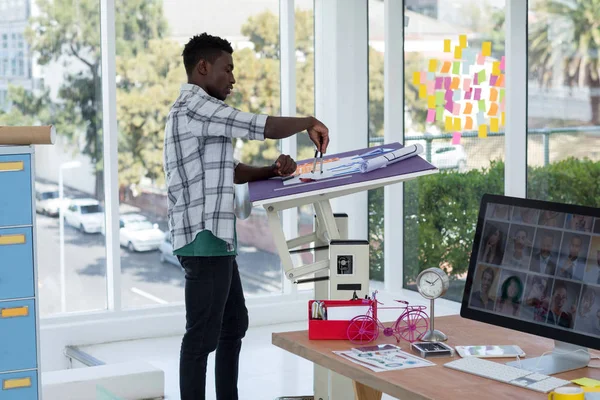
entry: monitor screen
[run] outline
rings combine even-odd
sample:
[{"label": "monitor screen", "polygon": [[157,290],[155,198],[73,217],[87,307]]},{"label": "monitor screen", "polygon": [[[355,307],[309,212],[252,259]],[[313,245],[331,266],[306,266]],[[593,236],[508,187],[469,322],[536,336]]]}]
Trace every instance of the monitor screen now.
[{"label": "monitor screen", "polygon": [[461,309],[461,316],[582,346],[600,349],[600,268],[600,209],[542,201],[491,195],[485,195],[482,199]]}]

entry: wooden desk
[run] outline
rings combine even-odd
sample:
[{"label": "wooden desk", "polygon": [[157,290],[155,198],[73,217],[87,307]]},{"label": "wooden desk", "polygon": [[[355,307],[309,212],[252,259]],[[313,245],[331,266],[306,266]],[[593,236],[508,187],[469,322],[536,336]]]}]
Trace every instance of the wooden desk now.
[{"label": "wooden desk", "polygon": [[[442,365],[457,358],[458,354],[452,358],[429,358],[436,366],[397,371],[380,372],[376,373],[331,353],[335,350],[347,350],[354,346],[349,341],[335,340],[309,340],[307,331],[272,333],[272,344],[354,380],[355,391],[359,400],[375,400],[381,398],[382,392],[403,400],[454,400],[492,398],[484,393],[493,393],[494,400],[535,399],[548,399],[545,394],[446,368]],[[458,315],[435,318],[435,327],[449,336],[448,342],[449,346],[493,344],[498,345],[518,344],[529,357],[536,357],[553,348],[553,341],[532,335],[462,318]],[[600,379],[600,369],[586,368],[555,375],[556,377],[569,380],[585,377]],[[395,339],[381,335],[374,343],[395,343]],[[404,351],[412,352],[408,342],[401,341],[400,345]],[[496,359],[508,363],[509,359]]]}]

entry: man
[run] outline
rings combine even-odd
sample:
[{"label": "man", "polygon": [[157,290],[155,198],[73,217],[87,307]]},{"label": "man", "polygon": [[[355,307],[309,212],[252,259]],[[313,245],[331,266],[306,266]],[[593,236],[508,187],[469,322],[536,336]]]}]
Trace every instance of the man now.
[{"label": "man", "polygon": [[552,252],[554,244],[554,236],[550,233],[546,232],[543,235],[540,242],[540,249],[532,258],[530,268],[531,271],[554,276],[556,267],[555,254]]},{"label": "man", "polygon": [[513,266],[519,268],[527,268],[529,259],[529,254],[527,249],[529,248],[530,244],[528,237],[528,232],[524,229],[521,228],[516,231],[514,236],[513,241],[512,251],[510,251],[505,254],[503,264]]},{"label": "man", "polygon": [[494,306],[494,302],[489,296],[489,292],[494,281],[495,273],[493,269],[488,267],[482,271],[480,286],[480,291],[474,292],[472,294],[470,303],[471,307],[484,308],[484,309],[493,310]]},{"label": "man", "polygon": [[235,256],[236,251],[234,207],[234,183],[242,183],[292,174],[296,168],[295,162],[288,156],[280,156],[274,166],[259,168],[246,165],[233,160],[232,138],[256,140],[285,138],[306,130],[319,151],[325,152],[329,142],[327,127],[314,118],[296,118],[274,117],[241,112],[224,103],[235,83],[233,71],[232,48],[228,41],[206,34],[193,37],[186,45],[182,54],[188,80],[184,85],[168,116],[165,130],[164,163],[168,193],[168,218],[174,251],[185,271],[186,332],[183,337],[180,356],[180,391],[182,400],[205,400],[206,367],[208,354],[216,350],[215,366],[216,392],[218,400],[238,399],[237,386],[240,345],[248,326],[248,315]]},{"label": "man", "polygon": [[559,268],[557,275],[563,278],[578,280],[583,280],[585,269],[585,259],[581,259],[579,255],[581,251],[583,241],[580,236],[574,235],[576,236],[571,237],[569,244],[569,253]]},{"label": "man", "polygon": [[566,286],[561,282],[556,282],[550,310],[548,312],[547,322],[548,324],[560,326],[566,328],[573,328],[575,309],[575,305],[572,305],[569,312],[562,311],[568,299],[568,294]]},{"label": "man", "polygon": [[589,286],[585,286],[585,287],[579,308],[577,313],[576,330],[582,331],[586,333],[594,333],[595,328],[596,324],[596,318],[593,309],[595,305],[596,298],[596,294],[594,288]]}]

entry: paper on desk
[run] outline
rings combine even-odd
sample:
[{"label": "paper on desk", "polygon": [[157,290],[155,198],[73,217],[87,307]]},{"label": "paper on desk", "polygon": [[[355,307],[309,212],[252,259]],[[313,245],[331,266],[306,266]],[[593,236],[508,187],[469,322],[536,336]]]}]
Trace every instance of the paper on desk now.
[{"label": "paper on desk", "polygon": [[581,378],[570,381],[581,386],[588,387],[600,387],[600,381],[595,379],[584,377],[585,378]]},{"label": "paper on desk", "polygon": [[339,306],[341,307],[329,306],[327,308],[327,320],[339,320],[348,321],[355,317],[362,315],[366,315],[369,310],[369,305],[363,306]]},{"label": "paper on desk", "polygon": [[334,351],[332,352],[347,359],[357,364],[365,367],[377,372],[408,369],[431,366],[436,365],[429,361],[398,349],[370,352],[359,352],[354,350],[340,351]]}]

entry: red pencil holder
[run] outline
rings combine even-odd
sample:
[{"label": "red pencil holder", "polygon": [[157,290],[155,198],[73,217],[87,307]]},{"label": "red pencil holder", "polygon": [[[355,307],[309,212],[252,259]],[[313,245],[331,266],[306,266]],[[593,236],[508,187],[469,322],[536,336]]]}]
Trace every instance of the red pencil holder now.
[{"label": "red pencil holder", "polygon": [[[310,300],[308,303],[308,334],[310,340],[348,340],[347,331],[352,318],[342,320],[316,319],[312,319],[312,305],[317,300]],[[376,301],[365,299],[359,299],[357,300],[323,300],[321,301],[325,306],[328,316],[332,308],[343,307],[357,307],[366,306],[371,307],[372,311],[371,315],[376,321],[377,317],[377,312]],[[364,316],[368,314],[368,308],[365,308]]]}]

